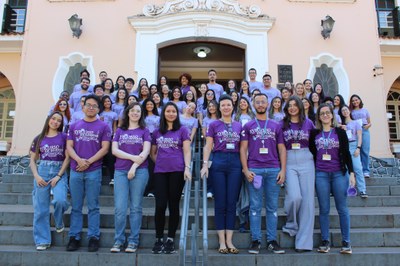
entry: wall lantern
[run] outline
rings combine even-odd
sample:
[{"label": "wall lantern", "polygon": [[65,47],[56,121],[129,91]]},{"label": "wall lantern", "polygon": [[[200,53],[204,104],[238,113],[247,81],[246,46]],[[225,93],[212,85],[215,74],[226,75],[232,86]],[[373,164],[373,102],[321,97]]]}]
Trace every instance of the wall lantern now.
[{"label": "wall lantern", "polygon": [[208,55],[207,54],[211,52],[211,49],[207,47],[203,46],[199,47],[197,47],[193,49],[193,52],[196,53],[199,58],[204,58]]},{"label": "wall lantern", "polygon": [[321,20],[321,25],[323,29],[321,32],[321,36],[322,35],[324,39],[330,38],[330,34],[333,29],[333,28],[335,21],[331,16],[328,15],[324,18],[326,19]]},{"label": "wall lantern", "polygon": [[73,37],[77,37],[79,40],[80,34],[81,36],[82,30],[80,28],[82,25],[82,18],[79,18],[77,14],[74,14],[68,19],[70,27],[72,31],[72,35]]}]

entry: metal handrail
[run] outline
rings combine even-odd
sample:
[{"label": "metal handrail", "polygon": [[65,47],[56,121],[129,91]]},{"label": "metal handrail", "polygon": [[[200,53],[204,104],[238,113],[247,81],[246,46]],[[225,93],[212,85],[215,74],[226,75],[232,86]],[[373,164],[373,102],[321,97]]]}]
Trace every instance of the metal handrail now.
[{"label": "metal handrail", "polygon": [[206,266],[208,262],[208,222],[207,217],[208,219],[207,211],[208,207],[207,206],[207,179],[203,177],[202,183],[203,189],[202,193],[203,201],[202,207],[203,209],[203,226],[202,224],[203,232],[203,265]]},{"label": "metal handrail", "polygon": [[[185,182],[184,193],[184,199],[182,216],[181,227],[180,235],[179,248],[179,265],[183,266],[186,262],[186,251],[187,235],[189,219],[189,211],[191,188],[191,180],[186,180]],[[194,161],[195,145],[192,145],[191,150],[191,169],[193,169]],[[196,139],[196,137],[193,141],[194,144]]]}]

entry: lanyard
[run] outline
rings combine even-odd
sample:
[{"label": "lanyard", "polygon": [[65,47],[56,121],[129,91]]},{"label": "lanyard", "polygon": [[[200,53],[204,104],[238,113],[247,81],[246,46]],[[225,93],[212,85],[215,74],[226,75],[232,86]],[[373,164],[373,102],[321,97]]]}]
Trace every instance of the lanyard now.
[{"label": "lanyard", "polygon": [[326,150],[328,149],[328,145],[329,139],[333,129],[331,129],[327,138],[325,138],[324,131],[322,131],[322,136],[324,143],[324,149]]},{"label": "lanyard", "polygon": [[266,131],[268,123],[268,118],[265,122],[264,128],[261,130],[261,127],[258,120],[259,119],[255,119],[255,120],[257,124],[257,126],[261,131],[261,141],[264,148],[264,140],[266,135]]},{"label": "lanyard", "polygon": [[228,138],[227,139],[229,143],[233,143],[234,142],[233,137],[233,132],[232,123],[226,124],[228,123],[225,123],[222,119],[221,121],[223,122],[225,129],[226,130],[228,134]]}]

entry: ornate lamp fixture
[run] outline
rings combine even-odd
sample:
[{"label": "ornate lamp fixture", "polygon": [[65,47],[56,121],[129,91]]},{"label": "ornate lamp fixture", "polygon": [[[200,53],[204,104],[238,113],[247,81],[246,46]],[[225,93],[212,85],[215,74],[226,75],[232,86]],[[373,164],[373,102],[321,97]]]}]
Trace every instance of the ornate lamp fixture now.
[{"label": "ornate lamp fixture", "polygon": [[80,28],[82,25],[82,18],[79,18],[77,14],[74,14],[68,19],[69,23],[72,33],[73,37],[77,37],[79,40],[80,34],[81,36],[82,30]]},{"label": "ornate lamp fixture", "polygon": [[330,34],[333,29],[333,28],[335,21],[331,16],[328,15],[324,18],[326,19],[321,20],[321,25],[323,29],[321,32],[321,36],[322,35],[324,39],[330,38]]}]

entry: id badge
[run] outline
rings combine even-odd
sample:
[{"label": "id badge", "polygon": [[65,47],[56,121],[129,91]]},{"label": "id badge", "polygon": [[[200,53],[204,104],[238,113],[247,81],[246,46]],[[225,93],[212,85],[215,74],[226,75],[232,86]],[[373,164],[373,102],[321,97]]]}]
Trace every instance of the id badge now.
[{"label": "id badge", "polygon": [[322,159],[322,160],[326,161],[330,161],[331,159],[331,155],[329,154],[323,154]]},{"label": "id badge", "polygon": [[259,150],[259,154],[268,154],[268,148],[260,148]]},{"label": "id badge", "polygon": [[346,130],[346,133],[349,140],[352,139],[352,131],[350,130]]},{"label": "id badge", "polygon": [[300,143],[292,143],[291,148],[292,146],[292,150],[297,150],[301,148],[301,147]]},{"label": "id badge", "polygon": [[235,145],[232,143],[227,143],[226,146],[227,151],[228,150],[232,150],[235,149]]}]

